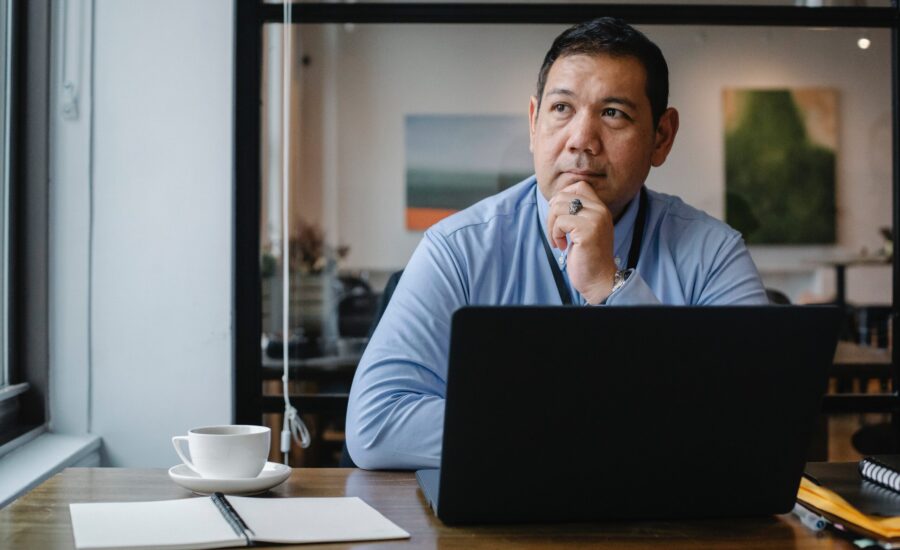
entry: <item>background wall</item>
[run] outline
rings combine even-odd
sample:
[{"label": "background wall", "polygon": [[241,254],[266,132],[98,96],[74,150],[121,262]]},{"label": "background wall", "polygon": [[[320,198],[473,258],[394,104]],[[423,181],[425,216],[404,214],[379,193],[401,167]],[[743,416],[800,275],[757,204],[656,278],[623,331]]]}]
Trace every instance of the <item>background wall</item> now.
[{"label": "background wall", "polygon": [[[310,56],[311,64],[302,70],[304,120],[295,212],[323,221],[331,239],[352,246],[345,268],[392,270],[404,266],[422,234],[404,229],[404,115],[417,113],[520,114],[523,133],[527,134],[527,105],[544,52],[563,26],[359,25],[349,29],[341,25],[303,26],[304,53]],[[877,228],[891,225],[889,33],[869,30],[871,49],[861,50],[855,45],[861,30],[648,26],[641,29],[663,49],[671,70],[671,104],[681,111],[681,128],[673,151],[664,167],[652,171],[647,184],[653,189],[674,194],[717,217],[724,215],[724,144],[721,100],[724,87],[834,87],[839,93],[839,146],[837,162],[838,242],[836,247],[756,247],[751,252],[769,284],[787,290],[796,299],[804,290],[826,295],[832,291],[831,269],[818,269],[814,261],[841,253],[877,250],[883,244]],[[890,301],[890,267],[852,268],[848,273],[848,298],[861,302]]]},{"label": "background wall", "polygon": [[231,421],[231,332],[233,24],[233,3],[225,0],[131,0],[94,0],[93,150],[90,331],[91,365],[90,430],[103,438],[107,465],[167,467],[177,462],[169,437],[197,425]]}]

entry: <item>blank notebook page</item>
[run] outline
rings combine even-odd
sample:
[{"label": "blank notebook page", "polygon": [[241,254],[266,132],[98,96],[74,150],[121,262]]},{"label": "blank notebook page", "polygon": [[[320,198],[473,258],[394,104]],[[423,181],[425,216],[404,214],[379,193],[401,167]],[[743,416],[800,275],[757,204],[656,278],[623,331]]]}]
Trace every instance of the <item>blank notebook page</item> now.
[{"label": "blank notebook page", "polygon": [[246,544],[244,537],[239,537],[223,517],[210,498],[190,498],[166,501],[117,503],[75,503],[70,505],[75,540],[77,548],[100,548],[114,546],[124,546],[138,548],[157,548],[171,546],[186,548],[211,548],[227,546],[242,546]]},{"label": "blank notebook page", "polygon": [[330,541],[350,541],[384,539],[408,538],[409,534],[386,518],[376,510],[357,497],[325,498],[289,498],[267,499],[227,496],[228,500],[253,532],[253,540],[286,543]]}]

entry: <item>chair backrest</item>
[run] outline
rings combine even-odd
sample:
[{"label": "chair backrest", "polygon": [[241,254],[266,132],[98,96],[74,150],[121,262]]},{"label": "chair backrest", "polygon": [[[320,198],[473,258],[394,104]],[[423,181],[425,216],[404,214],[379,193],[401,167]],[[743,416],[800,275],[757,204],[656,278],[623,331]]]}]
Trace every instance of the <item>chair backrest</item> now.
[{"label": "chair backrest", "polygon": [[349,294],[343,297],[338,304],[338,327],[339,335],[343,337],[364,337],[370,334],[370,327],[378,309],[379,295],[369,292],[357,294]]},{"label": "chair backrest", "polygon": [[392,295],[398,284],[404,270],[400,270],[393,273],[389,278],[379,300],[378,306],[369,329],[368,336],[371,338],[390,300]]},{"label": "chair backrest", "polygon": [[774,305],[790,305],[791,302],[788,296],[779,290],[770,288],[766,288],[765,291],[770,303]]}]

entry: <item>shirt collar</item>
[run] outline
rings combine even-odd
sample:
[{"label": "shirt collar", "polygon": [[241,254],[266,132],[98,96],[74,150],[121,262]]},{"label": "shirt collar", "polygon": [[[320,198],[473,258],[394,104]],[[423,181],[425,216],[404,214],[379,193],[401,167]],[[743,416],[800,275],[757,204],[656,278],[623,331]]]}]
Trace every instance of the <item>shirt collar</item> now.
[{"label": "shirt collar", "polygon": [[[614,226],[614,251],[619,269],[626,269],[627,256],[632,238],[633,229],[639,206],[639,199],[640,193],[637,193],[627,206],[622,216]],[[538,185],[535,185],[535,190],[541,229],[544,239],[548,239],[548,232],[546,224],[549,207],[549,202],[542,194]],[[561,267],[564,268],[567,253],[551,247],[551,250]]]}]

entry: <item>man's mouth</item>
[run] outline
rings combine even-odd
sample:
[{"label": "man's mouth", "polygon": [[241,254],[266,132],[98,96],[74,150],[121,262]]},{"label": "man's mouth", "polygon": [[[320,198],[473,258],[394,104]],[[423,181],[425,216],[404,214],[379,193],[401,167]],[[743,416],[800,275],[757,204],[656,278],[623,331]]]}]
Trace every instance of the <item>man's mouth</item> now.
[{"label": "man's mouth", "polygon": [[580,178],[605,178],[606,174],[605,172],[585,170],[567,170],[563,173]]}]

